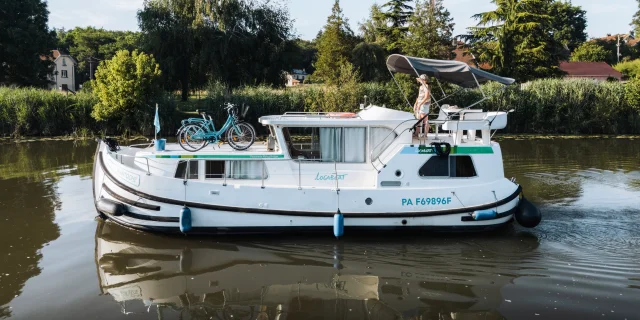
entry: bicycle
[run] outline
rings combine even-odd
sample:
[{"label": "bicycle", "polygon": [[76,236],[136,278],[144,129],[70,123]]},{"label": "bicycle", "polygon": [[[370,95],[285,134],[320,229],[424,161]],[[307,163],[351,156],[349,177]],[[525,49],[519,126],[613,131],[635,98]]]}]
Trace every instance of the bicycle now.
[{"label": "bicycle", "polygon": [[[226,134],[227,141],[231,147],[237,150],[246,150],[254,143],[256,135],[255,130],[251,125],[245,122],[241,122],[238,115],[237,109],[233,104],[227,103],[225,109],[227,110],[228,116],[226,121],[220,130],[216,130],[214,123],[211,117],[204,112],[199,112],[203,119],[192,118],[182,121],[183,126],[178,132],[178,141],[180,145],[184,150],[192,152],[200,150],[210,143],[218,142]],[[243,110],[243,116],[248,111],[248,107]]]}]

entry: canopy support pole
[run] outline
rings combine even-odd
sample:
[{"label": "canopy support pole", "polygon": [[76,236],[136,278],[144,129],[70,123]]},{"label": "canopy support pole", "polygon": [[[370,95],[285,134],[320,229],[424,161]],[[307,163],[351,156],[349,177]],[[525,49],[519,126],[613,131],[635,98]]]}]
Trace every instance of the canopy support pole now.
[{"label": "canopy support pole", "polygon": [[446,96],[443,98],[437,101],[437,102],[441,102],[451,97],[452,97],[458,93],[466,89],[462,87],[460,87],[460,88],[450,95]]},{"label": "canopy support pole", "polygon": [[486,99],[486,96],[475,75],[472,71],[471,73],[482,94],[485,99]]}]

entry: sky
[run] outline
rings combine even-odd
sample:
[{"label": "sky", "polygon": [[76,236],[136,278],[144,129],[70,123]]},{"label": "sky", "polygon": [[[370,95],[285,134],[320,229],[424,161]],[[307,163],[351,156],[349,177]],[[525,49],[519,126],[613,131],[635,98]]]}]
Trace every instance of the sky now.
[{"label": "sky", "polygon": [[[112,30],[138,30],[136,14],[138,10],[142,8],[143,0],[48,0],[48,4],[50,13],[49,22],[50,27],[71,29],[77,26],[94,26]],[[636,0],[572,0],[572,4],[580,6],[587,11],[587,32],[589,37],[601,37],[607,34],[626,33],[631,29],[629,25],[633,15],[638,9],[638,4]],[[294,23],[295,31],[302,39],[312,40],[324,25],[330,13],[334,0],[283,0],[287,5]],[[475,25],[472,15],[480,12],[489,11],[496,7],[489,0],[444,0],[444,5],[450,12],[455,24],[454,35],[465,33],[467,27]],[[353,30],[358,32],[358,24],[362,22],[368,17],[370,6],[376,3],[384,3],[386,0],[342,0],[341,4],[344,14],[348,18]]]}]

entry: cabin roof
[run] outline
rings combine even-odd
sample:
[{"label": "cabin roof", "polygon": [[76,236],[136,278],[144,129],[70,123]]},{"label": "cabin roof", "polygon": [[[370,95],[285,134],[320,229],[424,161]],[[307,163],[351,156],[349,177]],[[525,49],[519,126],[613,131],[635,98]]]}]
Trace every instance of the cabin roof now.
[{"label": "cabin roof", "polygon": [[375,106],[370,106],[365,109],[357,113],[341,112],[298,112],[286,113],[282,115],[262,116],[259,121],[265,125],[312,126],[363,126],[372,125],[397,124],[400,122],[409,122],[416,119],[412,113]]}]

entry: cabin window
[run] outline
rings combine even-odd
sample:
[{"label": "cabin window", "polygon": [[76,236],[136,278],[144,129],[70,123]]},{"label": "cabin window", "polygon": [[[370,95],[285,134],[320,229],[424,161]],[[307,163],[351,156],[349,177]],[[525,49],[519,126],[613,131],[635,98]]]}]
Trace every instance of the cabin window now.
[{"label": "cabin window", "polygon": [[[256,160],[219,161],[207,160],[205,167],[205,175],[206,179],[221,179],[225,177],[229,179],[254,180],[261,180],[263,177],[263,169],[264,161]],[[268,174],[265,166],[264,171],[264,177],[266,180]]]},{"label": "cabin window", "polygon": [[473,177],[477,176],[473,162],[470,156],[450,156],[446,157],[438,156],[432,156],[419,170],[419,175],[422,177],[450,177],[454,178],[469,177]]},{"label": "cabin window", "polygon": [[68,78],[68,74],[67,70],[62,70],[61,73],[61,77],[64,78]]},{"label": "cabin window", "polygon": [[451,156],[450,159],[450,177],[473,177],[477,176],[473,162],[470,156]]},{"label": "cabin window", "polygon": [[394,131],[388,128],[378,127],[371,127],[370,130],[370,150],[372,150],[371,156],[373,160],[377,159],[380,155],[395,139],[397,135]]},{"label": "cabin window", "polygon": [[175,178],[185,179],[185,174],[187,171],[187,166],[188,168],[189,174],[188,179],[198,179],[198,160],[194,160],[186,161],[182,160],[178,162],[178,163],[175,175]]},{"label": "cabin window", "polygon": [[293,159],[313,159],[325,162],[363,163],[366,159],[366,128],[348,127],[344,128],[334,127],[289,127],[283,129],[286,144]]},{"label": "cabin window", "polygon": [[[227,177],[231,179],[258,180],[261,180],[263,177],[263,171],[264,161],[246,160],[241,160],[237,161],[229,161],[227,162],[229,170]],[[264,170],[264,176],[265,180],[268,177],[266,167],[265,165]]]},{"label": "cabin window", "polygon": [[205,163],[205,178],[208,179],[220,179],[224,178],[225,172],[225,161],[215,161],[207,160]]}]

